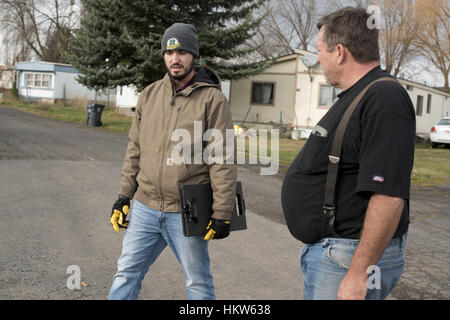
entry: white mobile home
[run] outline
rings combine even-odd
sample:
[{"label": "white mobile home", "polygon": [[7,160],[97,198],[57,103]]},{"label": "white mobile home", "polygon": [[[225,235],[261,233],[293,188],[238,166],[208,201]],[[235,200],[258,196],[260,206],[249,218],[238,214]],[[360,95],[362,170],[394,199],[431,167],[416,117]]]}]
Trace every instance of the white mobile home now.
[{"label": "white mobile home", "polygon": [[116,97],[116,104],[117,110],[121,113],[129,115],[131,115],[133,111],[134,111],[138,100],[139,94],[139,93],[134,86],[119,86],[121,87],[117,87]]},{"label": "white mobile home", "polygon": [[443,117],[448,116],[448,110],[450,110],[450,95],[440,90],[426,86],[422,84],[403,79],[398,79],[406,89],[414,105],[416,113],[416,132],[420,135],[428,135],[432,126],[433,126]]},{"label": "white mobile home", "polygon": [[[235,123],[247,122],[253,125],[260,124],[283,124],[309,132],[325,114],[335,101],[340,90],[329,85],[321,67],[317,60],[316,54],[302,50],[296,50],[294,54],[279,58],[272,66],[258,75],[245,79],[231,81],[230,96],[230,101],[233,119]],[[416,111],[417,134],[428,134],[432,126],[450,109],[450,94],[433,88],[403,79],[399,79],[400,83],[406,88]]]},{"label": "white mobile home", "polygon": [[91,101],[115,103],[115,90],[104,90],[104,92],[96,92],[87,88],[75,80],[79,73],[75,68],[70,65],[57,63],[43,62],[21,62],[16,65],[17,75],[17,85],[19,96],[27,100],[34,101],[38,101],[55,102],[55,100],[77,99]]}]

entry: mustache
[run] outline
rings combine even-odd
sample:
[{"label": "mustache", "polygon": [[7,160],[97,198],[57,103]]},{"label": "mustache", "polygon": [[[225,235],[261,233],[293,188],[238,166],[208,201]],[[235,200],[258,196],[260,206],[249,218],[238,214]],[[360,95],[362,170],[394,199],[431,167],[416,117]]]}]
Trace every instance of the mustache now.
[{"label": "mustache", "polygon": [[184,66],[182,64],[178,63],[173,63],[175,64],[171,64],[170,67],[180,67],[184,68]]}]

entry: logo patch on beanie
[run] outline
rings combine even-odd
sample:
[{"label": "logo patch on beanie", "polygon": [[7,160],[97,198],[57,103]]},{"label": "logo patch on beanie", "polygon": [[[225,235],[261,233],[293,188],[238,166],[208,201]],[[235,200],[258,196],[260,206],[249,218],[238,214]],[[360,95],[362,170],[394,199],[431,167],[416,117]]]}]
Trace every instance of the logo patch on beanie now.
[{"label": "logo patch on beanie", "polygon": [[177,48],[181,46],[178,40],[179,39],[173,38],[171,38],[167,41],[166,50],[172,50]]}]

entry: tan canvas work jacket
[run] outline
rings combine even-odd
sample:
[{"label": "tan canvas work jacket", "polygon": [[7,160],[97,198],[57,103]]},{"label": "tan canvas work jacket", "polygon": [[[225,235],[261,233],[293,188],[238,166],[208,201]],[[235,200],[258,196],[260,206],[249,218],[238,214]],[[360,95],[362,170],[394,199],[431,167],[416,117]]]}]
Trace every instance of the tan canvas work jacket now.
[{"label": "tan canvas work jacket", "polygon": [[[197,125],[202,124],[202,134],[207,129],[214,128],[220,130],[223,135],[223,153],[226,149],[225,143],[226,129],[233,129],[231,111],[228,102],[220,89],[220,81],[218,77],[211,69],[204,67],[196,67],[196,72],[193,83],[180,92],[176,92],[167,73],[163,79],[146,87],[139,97],[132,125],[129,134],[129,140],[122,170],[119,194],[135,199],[153,209],[166,212],[181,212],[181,207],[179,199],[179,186],[183,184],[199,184],[211,182],[213,193],[213,217],[217,219],[230,219],[233,208],[237,171],[236,164],[226,164],[225,156],[222,163],[205,163],[197,164],[193,161],[184,161],[178,164],[173,163],[172,150],[181,141],[171,141],[172,133],[177,129],[183,129],[190,133],[191,139],[191,153],[194,149],[194,134],[194,120]],[[202,142],[202,148],[206,147],[209,142]]]}]

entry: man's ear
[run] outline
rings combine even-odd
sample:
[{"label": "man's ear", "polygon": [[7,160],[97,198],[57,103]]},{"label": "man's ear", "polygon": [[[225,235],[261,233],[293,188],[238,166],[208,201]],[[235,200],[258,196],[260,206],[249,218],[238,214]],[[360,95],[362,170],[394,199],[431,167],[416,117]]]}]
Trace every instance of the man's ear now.
[{"label": "man's ear", "polygon": [[347,52],[345,46],[344,46],[341,44],[337,44],[336,47],[336,57],[337,61],[336,61],[338,64],[342,64],[345,60],[347,57],[346,58]]}]

